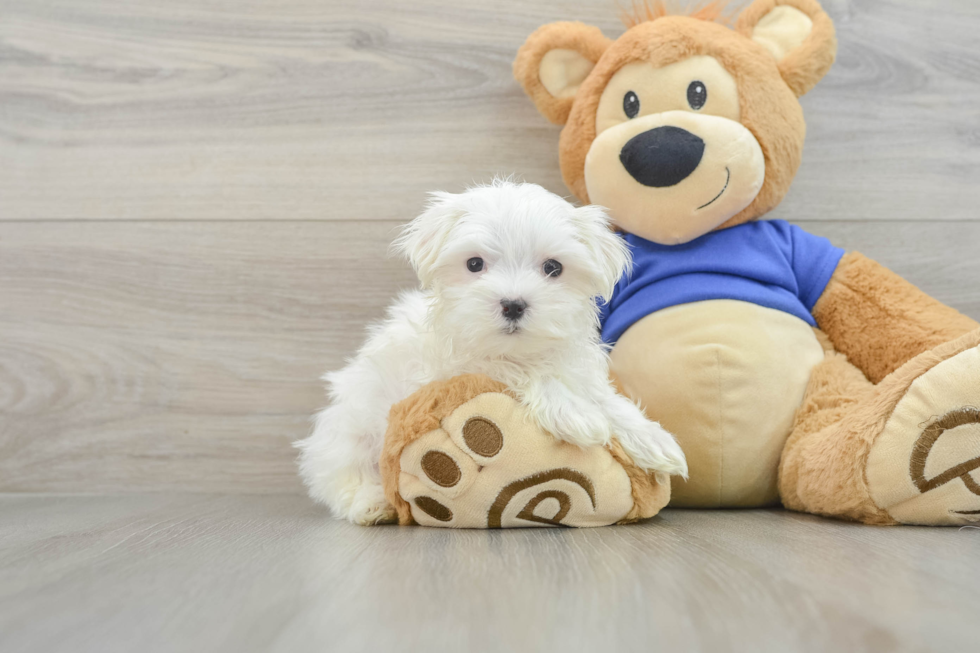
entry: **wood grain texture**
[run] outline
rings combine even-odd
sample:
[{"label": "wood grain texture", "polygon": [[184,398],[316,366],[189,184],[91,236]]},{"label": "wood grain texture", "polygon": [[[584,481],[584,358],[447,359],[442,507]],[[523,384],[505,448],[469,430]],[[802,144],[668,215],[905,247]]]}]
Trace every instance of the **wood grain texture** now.
[{"label": "wood grain texture", "polygon": [[[515,173],[564,194],[557,166],[557,130],[538,115],[511,78],[510,65],[517,48],[534,28],[553,20],[580,20],[601,26],[611,37],[622,33],[614,0],[553,0],[548,2],[452,0],[283,0],[273,3],[230,0],[0,0],[0,220],[230,219],[397,220],[431,188],[454,190],[497,173]],[[972,0],[824,0],[839,32],[840,58],[828,78],[803,100],[810,126],[805,161],[792,192],[774,216],[810,220],[975,220],[977,215],[974,189],[980,166],[980,53],[975,46],[980,23],[980,4]]]},{"label": "wood grain texture", "polygon": [[[309,416],[325,402],[319,375],[342,364],[362,342],[365,324],[380,316],[398,288],[414,287],[414,277],[406,264],[386,257],[395,222],[88,222],[0,223],[0,491],[70,491],[183,490],[243,492],[301,492],[290,442],[307,434]],[[980,320],[980,258],[949,255],[980,241],[980,223],[954,222],[936,226],[925,222],[864,223],[814,222],[802,226],[881,261],[943,301]]]},{"label": "wood grain texture", "polygon": [[128,488],[167,489],[193,488],[254,492],[299,490],[290,442],[306,434],[310,415],[326,401],[318,376],[343,362],[360,344],[365,324],[380,316],[397,288],[415,285],[409,268],[385,257],[393,225],[385,223],[24,223],[0,225],[0,457],[0,490],[104,491]]},{"label": "wood grain texture", "polygon": [[303,497],[131,496],[121,497],[0,497],[0,650],[27,653],[134,651],[149,653],[197,651],[229,652],[362,651],[591,651],[926,652],[975,651],[976,617],[980,604],[980,530],[865,527],[777,511],[666,511],[652,521],[634,526],[576,530],[448,531],[410,527],[358,527],[329,520]]}]

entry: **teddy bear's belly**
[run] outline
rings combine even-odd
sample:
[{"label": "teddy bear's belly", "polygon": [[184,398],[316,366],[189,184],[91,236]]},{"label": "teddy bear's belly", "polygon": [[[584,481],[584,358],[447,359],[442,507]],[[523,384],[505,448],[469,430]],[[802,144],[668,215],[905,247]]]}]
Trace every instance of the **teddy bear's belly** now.
[{"label": "teddy bear's belly", "polygon": [[649,417],[656,420],[676,436],[688,459],[690,476],[687,482],[674,478],[671,505],[688,507],[757,506],[778,502],[777,471],[781,451],[791,429],[793,417],[802,400],[812,368],[824,358],[823,350],[812,328],[802,320],[783,312],[736,300],[714,300],[676,306],[649,315],[632,326],[618,342],[612,352],[612,370],[624,390],[642,403]]}]

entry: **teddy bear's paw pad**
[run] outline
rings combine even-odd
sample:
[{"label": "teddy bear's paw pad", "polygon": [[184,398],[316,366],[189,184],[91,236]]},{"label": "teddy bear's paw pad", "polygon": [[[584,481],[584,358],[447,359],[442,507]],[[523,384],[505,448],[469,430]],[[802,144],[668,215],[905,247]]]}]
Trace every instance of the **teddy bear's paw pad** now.
[{"label": "teddy bear's paw pad", "polygon": [[441,426],[406,446],[400,458],[399,494],[410,506],[414,520],[422,525],[469,528],[490,528],[544,526],[596,526],[612,524],[624,518],[633,506],[632,486],[626,471],[605,448],[597,446],[585,449],[556,440],[533,423],[515,399],[503,393],[484,393],[462,405],[444,419]]},{"label": "teddy bear's paw pad", "polygon": [[960,353],[938,364],[912,382],[906,394],[899,402],[869,453],[867,477],[872,499],[895,520],[905,524],[957,525],[980,521],[980,348],[972,348]]}]

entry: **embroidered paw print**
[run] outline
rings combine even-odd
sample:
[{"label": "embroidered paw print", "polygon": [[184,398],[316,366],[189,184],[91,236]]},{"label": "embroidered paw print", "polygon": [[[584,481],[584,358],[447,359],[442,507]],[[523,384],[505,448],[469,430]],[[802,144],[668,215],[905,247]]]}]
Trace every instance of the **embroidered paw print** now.
[{"label": "embroidered paw print", "polygon": [[[913,446],[910,468],[911,477],[916,486],[923,494],[953,481],[961,481],[968,492],[980,498],[980,484],[974,478],[974,474],[980,472],[980,446],[973,452],[976,456],[967,460],[948,466],[940,464],[944,469],[932,478],[927,477],[926,469],[930,462],[930,456],[934,449],[938,450],[949,441],[947,448],[955,447],[952,436],[948,437],[940,444],[939,439],[963,426],[963,436],[968,428],[980,434],[980,409],[973,407],[964,407],[949,412],[927,426]],[[980,510],[954,511],[959,514],[980,514]]]},{"label": "embroidered paw print", "polygon": [[941,362],[913,381],[895,408],[869,454],[866,474],[872,499],[898,522],[913,524],[960,525],[980,521],[980,347],[974,347]]},{"label": "embroidered paw print", "polygon": [[603,447],[582,448],[558,441],[531,422],[516,400],[506,394],[489,392],[480,395],[459,407],[443,420],[441,427],[423,435],[403,449],[400,459],[399,494],[410,505],[413,519],[420,524],[441,527],[486,528],[533,526],[596,526],[614,523],[624,518],[634,506],[631,481],[622,465]]}]

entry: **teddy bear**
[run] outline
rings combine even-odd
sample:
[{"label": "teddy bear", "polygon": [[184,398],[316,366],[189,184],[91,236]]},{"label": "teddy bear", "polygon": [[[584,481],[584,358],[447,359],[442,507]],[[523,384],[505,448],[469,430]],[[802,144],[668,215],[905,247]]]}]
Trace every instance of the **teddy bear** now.
[{"label": "teddy bear", "polygon": [[507,389],[487,378],[463,377],[427,386],[392,409],[381,467],[387,495],[401,523],[476,527],[602,525],[651,517],[665,505],[696,508],[784,506],[792,510],[871,524],[956,525],[980,521],[980,324],[935,300],[883,266],[781,220],[764,219],[784,198],[801,162],[806,127],[799,99],[830,70],[836,55],[835,26],[816,0],[753,0],[730,27],[716,1],[686,15],[673,15],[657,0],[637,8],[622,36],[612,41],[594,27],[575,22],[549,23],[531,34],[516,56],[513,73],[543,117],[560,126],[559,161],[565,184],[580,201],[604,206],[633,253],[633,267],[602,310],[602,337],[611,347],[611,373],[618,388],[676,436],[688,459],[690,477],[667,480],[638,470],[616,444],[583,450],[556,441],[527,419]]},{"label": "teddy bear", "polygon": [[628,31],[613,41],[594,27],[574,22],[549,23],[533,33],[517,53],[513,73],[542,115],[560,126],[559,157],[563,180],[579,201],[605,206],[633,251],[634,267],[604,309],[602,325],[618,387],[677,437],[689,461],[690,478],[673,480],[671,507],[754,507],[781,504],[792,510],[872,524],[957,525],[980,520],[980,325],[858,252],[847,252],[784,221],[763,218],[783,199],[800,165],[806,129],[799,97],[811,90],[830,69],[836,54],[835,26],[816,0],[755,0],[741,12],[733,28],[726,26],[721,6],[714,2],[689,15],[669,15],[662,3],[648,4],[627,21]]}]

